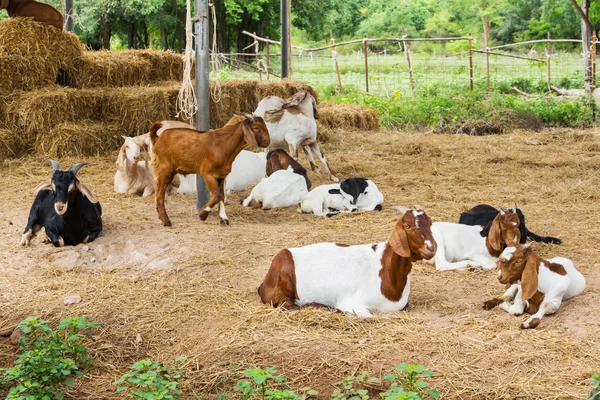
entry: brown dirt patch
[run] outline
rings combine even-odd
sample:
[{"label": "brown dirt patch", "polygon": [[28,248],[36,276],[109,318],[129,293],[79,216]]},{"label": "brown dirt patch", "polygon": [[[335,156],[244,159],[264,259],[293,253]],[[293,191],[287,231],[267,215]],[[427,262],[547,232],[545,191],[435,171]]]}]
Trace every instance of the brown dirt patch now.
[{"label": "brown dirt patch", "polygon": [[[596,271],[598,262],[600,163],[598,131],[515,132],[500,136],[474,136],[352,131],[332,132],[323,152],[340,177],[364,176],[374,180],[387,198],[382,212],[347,214],[325,219],[297,213],[294,208],[268,211],[244,209],[239,204],[240,193],[229,196],[230,227],[220,226],[215,215],[203,224],[196,216],[193,196],[173,196],[167,207],[175,227],[168,229],[159,225],[152,199],[116,195],[113,191],[114,156],[86,159],[94,164],[81,171],[81,180],[93,190],[103,205],[105,231],[94,243],[59,250],[35,240],[30,248],[17,247],[32,199],[31,190],[50,174],[44,158],[28,158],[6,161],[0,168],[0,271],[0,332],[12,327],[29,314],[56,321],[67,315],[83,314],[102,324],[89,347],[96,363],[86,378],[77,380],[72,392],[75,397],[119,399],[111,382],[124,373],[132,363],[147,356],[162,361],[178,355],[187,355],[185,392],[212,398],[225,387],[230,388],[238,376],[229,372],[233,364],[242,368],[274,365],[289,378],[293,388],[312,386],[325,398],[332,390],[332,383],[346,375],[366,370],[381,377],[401,362],[422,363],[436,372],[430,383],[448,399],[583,398],[589,390],[587,380],[597,370],[600,359],[600,279]],[[386,240],[397,216],[388,206],[420,204],[435,221],[457,221],[460,212],[482,202],[498,206],[510,206],[516,200],[525,212],[529,228],[539,234],[559,236],[564,245],[533,245],[543,257],[569,256],[588,279],[585,293],[564,303],[556,315],[544,318],[537,329],[525,332],[518,328],[524,317],[513,317],[500,310],[483,311],[482,302],[502,292],[494,272],[436,272],[429,264],[417,263],[412,277],[410,311],[365,320],[313,309],[287,313],[261,304],[256,292],[273,256],[282,248],[324,241],[355,244]],[[8,366],[17,356],[17,349],[6,339],[0,339],[0,366]],[[81,295],[83,302],[66,308],[62,302],[67,295]],[[312,174],[315,184],[326,183],[324,174]],[[60,160],[65,166],[76,159]]]}]

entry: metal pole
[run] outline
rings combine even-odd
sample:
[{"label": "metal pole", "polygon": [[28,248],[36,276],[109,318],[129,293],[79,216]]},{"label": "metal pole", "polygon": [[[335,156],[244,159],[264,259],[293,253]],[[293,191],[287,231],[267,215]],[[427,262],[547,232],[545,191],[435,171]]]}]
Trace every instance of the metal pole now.
[{"label": "metal pole", "polygon": [[65,30],[69,32],[73,32],[74,30],[73,9],[73,0],[65,0],[65,13],[64,17],[65,21],[64,24]]},{"label": "metal pole", "polygon": [[[195,34],[195,62],[196,84],[196,92],[198,108],[196,115],[196,128],[201,131],[208,131],[210,128],[210,104],[209,81],[209,11],[208,0],[194,0],[195,18],[194,30]],[[197,196],[196,200],[197,210],[199,210],[210,200],[210,194],[206,187],[201,175],[197,175]]]},{"label": "metal pole", "polygon": [[547,84],[550,95],[552,93],[551,84],[551,47],[550,36],[550,32],[548,32],[547,35],[547,54],[546,52],[547,60]]},{"label": "metal pole", "polygon": [[289,17],[288,8],[288,0],[280,0],[281,36],[281,78],[287,78],[289,75],[289,26],[288,15]]}]

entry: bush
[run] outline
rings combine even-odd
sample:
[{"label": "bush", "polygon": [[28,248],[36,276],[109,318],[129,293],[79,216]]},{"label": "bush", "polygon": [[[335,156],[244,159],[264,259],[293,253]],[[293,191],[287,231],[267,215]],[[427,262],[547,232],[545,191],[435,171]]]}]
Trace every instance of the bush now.
[{"label": "bush", "polygon": [[600,373],[593,375],[590,380],[591,386],[592,384],[592,389],[588,396],[587,400],[600,400]]},{"label": "bush", "polygon": [[156,400],[160,399],[169,400],[180,400],[182,392],[178,387],[180,379],[184,378],[182,371],[182,366],[186,359],[185,357],[178,357],[175,364],[169,368],[165,367],[162,363],[157,363],[147,359],[139,361],[132,365],[132,371],[124,375],[112,384],[117,385],[117,392],[126,392],[128,397],[137,399]]},{"label": "bush", "polygon": [[7,398],[11,400],[48,399],[64,399],[63,386],[71,387],[73,383],[73,376],[84,376],[78,367],[90,365],[92,360],[87,353],[86,348],[82,343],[81,331],[90,328],[97,328],[99,324],[90,322],[84,317],[79,316],[72,318],[62,319],[54,331],[48,327],[47,322],[35,317],[30,317],[22,321],[16,328],[22,330],[24,336],[19,339],[20,348],[24,353],[16,360],[14,367],[0,370],[3,384],[11,385]]},{"label": "bush", "polygon": [[300,390],[305,394],[299,394],[285,387],[278,387],[286,381],[284,375],[276,375],[278,370],[274,367],[268,367],[264,369],[256,368],[248,369],[244,371],[244,376],[252,379],[243,379],[238,381],[234,388],[235,391],[242,393],[244,399],[252,399],[259,398],[263,400],[303,400],[310,396],[318,395],[317,392],[306,387]]}]

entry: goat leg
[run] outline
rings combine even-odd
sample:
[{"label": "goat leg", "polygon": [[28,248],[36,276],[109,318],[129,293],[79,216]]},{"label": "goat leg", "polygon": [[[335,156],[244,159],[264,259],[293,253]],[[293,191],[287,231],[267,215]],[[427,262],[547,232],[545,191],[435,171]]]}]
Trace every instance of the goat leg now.
[{"label": "goat leg", "polygon": [[333,171],[332,170],[329,166],[324,156],[319,147],[318,142],[314,141],[316,142],[312,142],[309,146],[312,151],[322,164],[327,172],[328,172],[329,178],[331,180],[335,182],[339,182],[339,179],[335,176]]},{"label": "goat leg", "polygon": [[313,156],[310,150],[310,147],[306,145],[302,147],[302,148],[309,161],[310,165],[312,171],[315,172],[319,173],[320,171],[316,164]]}]

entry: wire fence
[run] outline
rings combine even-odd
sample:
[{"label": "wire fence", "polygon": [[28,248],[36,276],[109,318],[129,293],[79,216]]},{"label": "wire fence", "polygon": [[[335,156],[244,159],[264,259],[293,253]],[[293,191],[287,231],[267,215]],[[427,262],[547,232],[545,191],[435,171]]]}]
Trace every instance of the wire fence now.
[{"label": "wire fence", "polygon": [[[582,41],[568,39],[531,41],[506,45],[487,49],[478,48],[473,37],[449,39],[409,39],[405,37],[395,39],[363,39],[312,49],[293,48],[290,71],[290,77],[311,85],[321,92],[334,93],[367,92],[382,96],[414,96],[474,89],[489,90],[507,92],[513,87],[524,92],[548,92],[550,85],[565,89],[584,89],[584,55],[579,44],[577,50],[572,50],[573,44]],[[254,36],[256,41],[242,53],[215,55],[219,60],[219,68],[211,71],[211,79],[278,79],[281,74],[279,47],[275,42]]]}]

